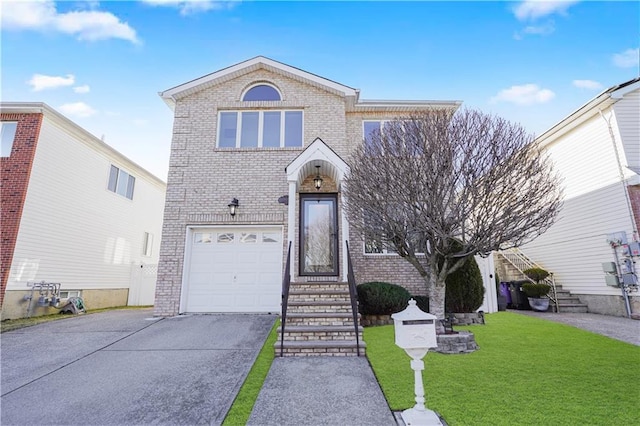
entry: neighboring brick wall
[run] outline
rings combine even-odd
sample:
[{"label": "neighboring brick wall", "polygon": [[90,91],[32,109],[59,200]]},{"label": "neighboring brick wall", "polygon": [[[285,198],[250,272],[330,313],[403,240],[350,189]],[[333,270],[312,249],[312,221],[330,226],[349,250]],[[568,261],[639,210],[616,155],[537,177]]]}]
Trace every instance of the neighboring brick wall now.
[{"label": "neighboring brick wall", "polygon": [[[362,142],[362,119],[366,114],[347,114],[345,101],[343,97],[287,77],[262,69],[230,80],[177,100],[175,108],[173,133],[156,295],[155,316],[170,316],[178,314],[183,276],[186,228],[189,224],[189,215],[198,214],[222,217],[228,216],[227,204],[234,197],[239,199],[240,206],[237,218],[207,223],[212,225],[251,224],[274,224],[283,226],[286,240],[288,207],[278,203],[278,198],[289,193],[285,169],[305,148],[271,148],[216,149],[218,111],[253,108],[303,109],[304,113],[303,141],[306,148],[318,137],[347,162],[356,144]],[[354,262],[358,263],[356,275],[359,282],[375,279],[396,282],[419,294],[421,279],[413,267],[401,258],[390,256],[384,258],[363,256],[360,242],[353,245]],[[258,81],[268,82],[278,87],[284,98],[281,102],[240,102],[240,97],[246,87]],[[296,221],[293,272],[297,279],[299,195],[289,203],[295,203]],[[315,192],[313,185],[314,170],[299,187],[298,192]],[[338,192],[338,185],[327,176],[323,176],[324,182],[321,192]],[[379,119],[392,117],[369,113],[366,118]],[[342,207],[341,194],[337,194],[339,215]],[[344,269],[342,253],[339,253],[341,276]],[[339,239],[343,242],[342,227],[339,221]],[[244,214],[252,220],[242,220]]]},{"label": "neighboring brick wall", "polygon": [[0,296],[0,306],[2,305],[18,233],[24,202],[26,196],[34,157],[43,117],[40,113],[31,113],[29,114],[0,114],[0,120],[18,122],[16,133],[10,157],[0,158],[1,175],[0,196],[0,241],[0,277],[1,281]]},{"label": "neighboring brick wall", "polygon": [[636,225],[636,229],[640,230],[640,185],[631,185],[627,187],[630,199]]}]

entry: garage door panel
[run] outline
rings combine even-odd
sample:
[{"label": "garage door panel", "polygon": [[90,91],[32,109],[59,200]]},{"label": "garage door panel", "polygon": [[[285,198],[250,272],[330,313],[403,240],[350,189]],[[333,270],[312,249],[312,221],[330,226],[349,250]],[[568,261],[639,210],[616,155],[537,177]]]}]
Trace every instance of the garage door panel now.
[{"label": "garage door panel", "polygon": [[200,229],[193,231],[196,235],[191,240],[190,259],[186,268],[188,273],[186,286],[185,307],[187,312],[277,312],[280,308],[280,294],[282,271],[282,230],[277,228],[261,228],[240,227],[232,228]]}]

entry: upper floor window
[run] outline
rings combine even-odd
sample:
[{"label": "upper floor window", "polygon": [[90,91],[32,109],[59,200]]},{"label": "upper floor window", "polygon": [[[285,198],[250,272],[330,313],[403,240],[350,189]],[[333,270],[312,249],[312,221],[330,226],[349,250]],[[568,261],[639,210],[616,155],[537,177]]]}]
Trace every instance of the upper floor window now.
[{"label": "upper floor window", "polygon": [[218,138],[217,146],[221,148],[268,147],[301,147],[303,136],[303,112],[294,110],[290,111],[267,110],[253,111],[227,111],[219,113]]},{"label": "upper floor window", "polygon": [[111,165],[108,186],[109,190],[125,197],[132,200],[134,191],[135,182],[135,178],[128,173],[124,171],[113,165]]},{"label": "upper floor window", "polygon": [[244,101],[281,101],[281,96],[277,89],[272,86],[264,84],[260,84],[252,87],[245,93],[242,99]]},{"label": "upper floor window", "polygon": [[364,137],[365,143],[370,143],[372,135],[376,132],[382,132],[386,124],[392,122],[389,120],[374,120],[370,121],[363,121]]},{"label": "upper floor window", "polygon": [[0,130],[0,157],[9,157],[11,154],[13,144],[17,128],[17,122],[2,122]]}]

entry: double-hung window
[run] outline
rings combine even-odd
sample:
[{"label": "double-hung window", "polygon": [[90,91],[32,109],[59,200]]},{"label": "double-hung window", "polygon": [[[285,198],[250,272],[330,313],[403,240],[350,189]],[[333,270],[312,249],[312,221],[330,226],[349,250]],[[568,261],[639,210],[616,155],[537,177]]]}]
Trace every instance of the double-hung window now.
[{"label": "double-hung window", "polygon": [[290,147],[301,147],[303,138],[303,112],[299,110],[246,110],[244,111],[223,111],[219,113],[218,126],[218,148],[267,148]]},{"label": "double-hung window", "polygon": [[132,200],[134,191],[135,183],[135,178],[128,173],[121,169],[113,165],[111,165],[108,185],[108,189],[113,192]]}]

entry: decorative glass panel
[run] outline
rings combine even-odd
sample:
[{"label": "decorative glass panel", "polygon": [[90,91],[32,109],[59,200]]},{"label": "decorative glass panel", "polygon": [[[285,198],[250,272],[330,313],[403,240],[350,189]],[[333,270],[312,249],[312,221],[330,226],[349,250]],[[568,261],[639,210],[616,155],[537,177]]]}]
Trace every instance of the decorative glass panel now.
[{"label": "decorative glass panel", "polygon": [[301,246],[300,265],[301,273],[305,275],[337,275],[337,246],[336,199],[332,197],[322,197],[318,198],[310,196],[302,199],[301,206]]},{"label": "decorative glass panel", "polygon": [[220,243],[232,243],[234,240],[234,233],[218,233],[217,236],[217,242]]},{"label": "decorative glass panel", "polygon": [[194,235],[194,239],[195,243],[211,243],[212,241],[212,237],[211,233],[195,233]]},{"label": "decorative glass panel", "polygon": [[258,147],[259,112],[242,112],[241,136],[240,147]]},{"label": "decorative glass panel", "polygon": [[219,147],[236,147],[237,120],[237,112],[222,112],[220,115]]},{"label": "decorative glass panel", "polygon": [[263,125],[263,140],[262,147],[280,147],[280,136],[281,112],[277,111],[278,112],[264,112]]},{"label": "decorative glass panel", "polygon": [[2,122],[0,132],[0,157],[8,157],[11,155],[12,147],[14,141],[17,128],[17,122]]},{"label": "decorative glass panel", "polygon": [[254,233],[242,233],[240,239],[240,243],[256,243],[257,241],[257,235]]},{"label": "decorative glass panel", "polygon": [[246,92],[243,98],[243,101],[280,101],[281,99],[279,94],[277,90],[271,86],[265,85],[257,85]]},{"label": "decorative glass panel", "polygon": [[262,236],[262,242],[265,243],[276,243],[280,242],[280,235],[279,233],[275,233],[265,232]]},{"label": "decorative glass panel", "polygon": [[285,136],[284,147],[298,147],[302,146],[302,111],[285,111]]}]

